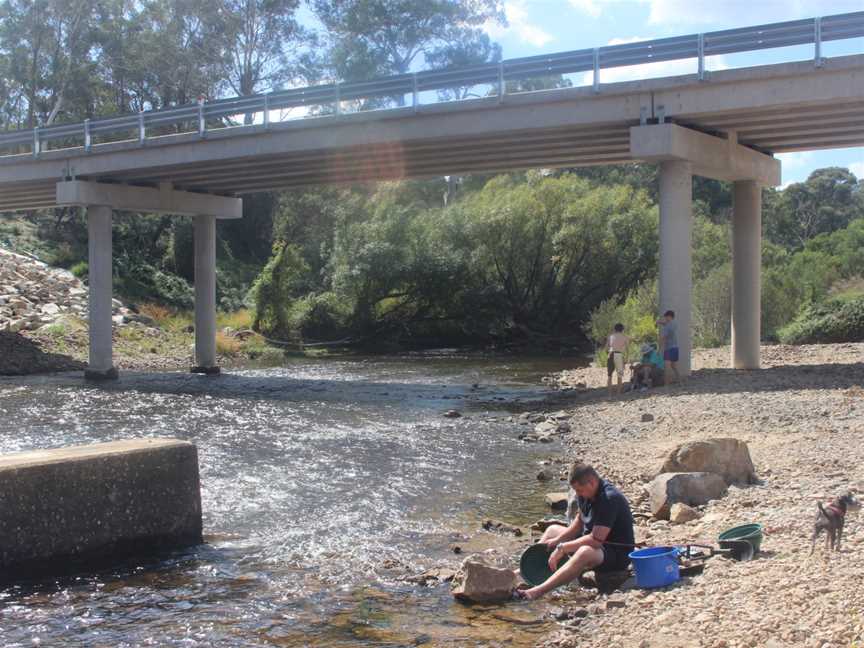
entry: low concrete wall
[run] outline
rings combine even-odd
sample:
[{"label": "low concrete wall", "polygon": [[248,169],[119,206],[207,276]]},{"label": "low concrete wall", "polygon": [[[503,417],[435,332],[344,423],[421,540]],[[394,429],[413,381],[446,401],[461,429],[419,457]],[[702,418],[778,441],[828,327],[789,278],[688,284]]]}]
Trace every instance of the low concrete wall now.
[{"label": "low concrete wall", "polygon": [[202,519],[197,449],[192,443],[173,439],[142,439],[0,455],[0,581],[64,571],[95,563],[103,564],[131,555],[202,543]]}]

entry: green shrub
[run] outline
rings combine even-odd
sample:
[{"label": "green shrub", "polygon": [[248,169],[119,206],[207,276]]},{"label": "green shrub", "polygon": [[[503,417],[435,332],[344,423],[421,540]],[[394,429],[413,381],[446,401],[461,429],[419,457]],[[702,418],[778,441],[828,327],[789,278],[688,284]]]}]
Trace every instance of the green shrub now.
[{"label": "green shrub", "polygon": [[864,341],[864,296],[847,300],[833,299],[817,305],[812,305],[804,309],[795,320],[779,331],[780,341],[787,344],[858,342]]},{"label": "green shrub", "polygon": [[637,354],[637,346],[645,342],[657,342],[658,331],[656,323],[657,301],[657,282],[652,280],[644,283],[631,293],[624,302],[619,304],[613,299],[607,300],[591,313],[591,317],[585,328],[586,335],[599,346],[595,358],[599,366],[605,366],[607,355],[605,347],[605,341],[617,322],[625,325],[625,334],[629,336],[633,342],[629,356],[634,359]]},{"label": "green shrub", "polygon": [[729,342],[731,327],[731,291],[732,277],[731,264],[725,263],[708,272],[704,278],[694,284],[693,294],[692,328],[694,346],[708,348],[721,346]]},{"label": "green shrub", "polygon": [[293,302],[289,311],[288,321],[290,329],[298,334],[303,338],[309,340],[335,340],[347,336],[349,329],[349,324],[353,311],[352,305],[346,300],[331,292],[314,295],[308,295]]},{"label": "green shrub", "polygon": [[185,280],[177,275],[169,274],[158,270],[153,273],[152,281],[156,296],[158,301],[170,304],[180,308],[192,308],[194,305],[194,292],[193,287]]},{"label": "green shrub", "polygon": [[300,292],[304,275],[309,272],[309,267],[303,258],[299,247],[278,240],[273,247],[273,255],[263,269],[250,290],[250,295],[255,307],[252,329],[268,335],[287,336],[291,334],[291,326],[289,322],[289,313],[294,300]]},{"label": "green shrub", "polygon": [[86,261],[81,261],[76,263],[71,266],[70,271],[73,275],[80,279],[83,279],[87,277],[89,273],[89,263]]}]

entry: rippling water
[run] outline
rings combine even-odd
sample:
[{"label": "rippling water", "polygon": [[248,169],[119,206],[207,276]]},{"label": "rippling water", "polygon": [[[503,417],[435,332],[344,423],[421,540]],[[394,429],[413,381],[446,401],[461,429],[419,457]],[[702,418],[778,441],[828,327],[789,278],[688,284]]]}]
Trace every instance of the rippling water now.
[{"label": "rippling water", "polygon": [[[0,634],[3,646],[59,645],[70,646],[406,646],[529,646],[545,628],[530,614],[514,626],[510,621],[525,611],[454,605],[446,587],[425,588],[398,581],[399,571],[382,567],[384,559],[395,560],[417,571],[451,559],[448,547],[460,532],[476,530],[481,518],[490,517],[520,522],[543,512],[541,491],[530,478],[541,450],[518,443],[516,427],[494,405],[503,401],[542,399],[539,376],[562,366],[558,363],[419,354],[387,358],[291,362],[284,367],[233,372],[217,377],[182,374],[124,374],[118,382],[103,386],[85,385],[77,376],[0,380],[0,416],[15,423],[0,430],[0,453],[135,437],[172,436],[198,444],[206,545],[166,557],[123,565],[112,572],[0,590]],[[447,409],[462,410],[464,419],[443,418]]]}]

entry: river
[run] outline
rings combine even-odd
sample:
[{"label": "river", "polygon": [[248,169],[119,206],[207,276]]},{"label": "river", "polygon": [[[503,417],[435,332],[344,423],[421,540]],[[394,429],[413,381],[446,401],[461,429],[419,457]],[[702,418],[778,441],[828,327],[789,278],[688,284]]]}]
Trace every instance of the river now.
[{"label": "river", "polygon": [[[521,524],[544,515],[543,487],[533,479],[539,461],[556,447],[527,445],[517,440],[518,428],[503,409],[515,402],[538,401],[549,395],[539,378],[574,362],[427,353],[369,358],[287,360],[283,367],[234,371],[215,377],[175,373],[126,373],[115,383],[93,386],[72,375],[0,379],[0,414],[7,423],[0,432],[0,453],[128,438],[177,437],[198,444],[206,544],[186,551],[122,564],[110,571],[0,589],[0,633],[5,647],[43,645],[82,646],[529,646],[551,628],[525,607],[465,606],[454,602],[446,585],[427,587],[404,582],[403,574],[457,561],[450,548],[488,517]],[[464,413],[460,419],[442,416],[450,408]]]}]

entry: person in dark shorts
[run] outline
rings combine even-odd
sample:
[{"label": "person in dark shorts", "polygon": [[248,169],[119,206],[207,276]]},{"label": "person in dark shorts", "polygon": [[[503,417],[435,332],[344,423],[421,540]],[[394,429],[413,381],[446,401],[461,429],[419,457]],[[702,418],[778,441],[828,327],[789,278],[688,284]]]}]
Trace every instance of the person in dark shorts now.
[{"label": "person in dark shorts", "polygon": [[666,385],[670,384],[674,378],[674,382],[680,382],[680,378],[677,367],[679,359],[679,351],[677,334],[678,328],[674,311],[668,309],[664,314],[662,318],[658,319],[656,323],[660,328],[660,340],[663,357],[667,369],[672,371],[664,370],[664,379]]},{"label": "person in dark shorts", "polygon": [[550,549],[549,566],[554,571],[565,555],[571,555],[570,559],[544,583],[530,589],[518,590],[514,593],[518,598],[535,599],[591,570],[596,572],[626,570],[629,565],[629,553],[633,550],[635,543],[633,516],[627,499],[615,486],[600,477],[591,465],[575,463],[569,472],[569,482],[576,495],[571,505],[573,518],[569,525],[555,525],[547,528],[540,540]]}]

